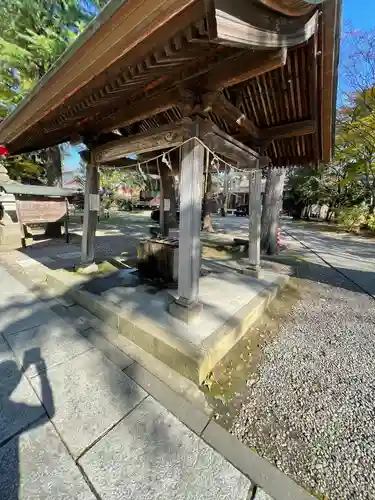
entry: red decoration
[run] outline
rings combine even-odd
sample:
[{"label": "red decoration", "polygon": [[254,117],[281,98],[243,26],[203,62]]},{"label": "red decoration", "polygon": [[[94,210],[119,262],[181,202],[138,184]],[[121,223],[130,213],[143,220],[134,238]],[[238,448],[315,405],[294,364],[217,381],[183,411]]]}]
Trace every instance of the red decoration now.
[{"label": "red decoration", "polygon": [[5,156],[9,155],[9,152],[5,146],[1,145],[0,146],[0,156]]}]

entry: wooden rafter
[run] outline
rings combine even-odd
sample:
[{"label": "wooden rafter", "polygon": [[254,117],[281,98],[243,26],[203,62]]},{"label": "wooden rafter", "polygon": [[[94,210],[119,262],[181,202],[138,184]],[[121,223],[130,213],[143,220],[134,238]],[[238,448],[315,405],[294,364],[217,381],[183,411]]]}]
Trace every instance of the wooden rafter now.
[{"label": "wooden rafter", "polygon": [[315,121],[311,120],[306,120],[304,121],[291,123],[279,126],[272,127],[265,129],[261,129],[260,135],[262,140],[267,141],[286,138],[295,137],[312,134],[316,131],[316,125]]},{"label": "wooden rafter", "polygon": [[[318,124],[319,116],[318,110],[319,106],[318,90],[317,73],[318,73],[317,69],[317,36],[316,34],[309,43],[310,55],[312,63],[311,67],[310,84],[310,104],[312,117],[314,121]],[[313,139],[313,144],[314,154],[317,162],[320,157],[320,149],[318,127],[316,127],[314,132]]]},{"label": "wooden rafter", "polygon": [[220,62],[210,71],[204,75],[204,87],[211,91],[217,91],[241,83],[254,77],[285,65],[287,53],[287,49],[282,49],[271,51],[251,51],[247,50],[236,54],[235,55]]},{"label": "wooden rafter", "polygon": [[[199,72],[196,80],[201,82],[200,87],[203,92],[205,88],[210,91],[217,91],[231,85],[240,83],[252,77],[286,64],[286,49],[282,49],[275,51],[244,51],[231,57],[222,60],[211,67]],[[189,105],[190,108],[192,104],[192,93],[188,92],[190,97],[186,101],[186,96],[181,88],[183,82],[179,82],[179,88],[173,88],[167,92],[157,93],[150,97],[136,102],[131,106],[120,110],[102,122],[102,128],[103,132],[107,132],[115,128],[122,127],[126,125],[152,116],[160,112],[175,106],[180,103],[182,107]],[[190,77],[187,83],[194,87],[194,78]]]},{"label": "wooden rafter", "polygon": [[251,137],[255,138],[259,138],[259,128],[250,120],[235,106],[226,99],[223,94],[218,92],[216,93],[208,93],[203,96],[203,105],[205,110],[212,109],[216,113],[222,116],[230,122],[234,123]]},{"label": "wooden rafter", "polygon": [[109,132],[115,128],[120,128],[138,121],[142,120],[178,105],[181,101],[181,96],[177,89],[173,89],[162,94],[157,94],[148,99],[137,101],[131,106],[121,110],[108,118],[103,124],[102,132]]},{"label": "wooden rafter", "polygon": [[316,122],[313,120],[307,120],[285,124],[278,126],[260,129],[240,111],[237,107],[232,104],[220,93],[208,93],[203,96],[203,106],[207,109],[211,109],[218,114],[230,122],[234,123],[250,138],[258,139],[259,143],[280,139],[307,135],[315,133],[316,129]]}]

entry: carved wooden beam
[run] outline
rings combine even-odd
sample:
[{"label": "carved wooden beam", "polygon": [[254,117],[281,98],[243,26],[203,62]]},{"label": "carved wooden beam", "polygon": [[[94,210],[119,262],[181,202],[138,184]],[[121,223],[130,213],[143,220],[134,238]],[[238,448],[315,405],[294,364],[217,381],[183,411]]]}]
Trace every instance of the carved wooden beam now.
[{"label": "carved wooden beam", "polygon": [[198,134],[200,139],[211,149],[219,155],[222,155],[233,160],[239,164],[247,166],[247,168],[254,168],[254,161],[260,155],[253,150],[224,132],[210,121],[197,118],[193,121],[187,120],[179,123],[156,128],[146,132],[112,141],[104,145],[92,149],[92,157],[95,162],[99,164],[111,164],[112,161],[118,164],[118,160],[132,154],[144,154],[151,151],[161,150],[180,145],[188,138],[194,137]]},{"label": "carved wooden beam", "polygon": [[191,127],[191,123],[185,123],[174,124],[156,128],[146,132],[123,138],[110,142],[105,145],[92,149],[93,158],[96,163],[109,163],[114,160],[133,154],[142,153],[149,151],[158,150],[180,145],[181,143],[192,135]]},{"label": "carved wooden beam", "polygon": [[287,53],[287,49],[281,49],[272,51],[245,51],[238,53],[233,56],[222,61],[216,65],[207,73],[203,77],[203,84],[206,89],[212,91],[220,90],[242,82],[254,77],[285,65]]},{"label": "carved wooden beam", "polygon": [[262,3],[268,7],[283,14],[287,16],[299,17],[305,15],[314,10],[316,4],[323,2],[325,0],[315,0],[314,4],[306,2],[305,0],[258,0]]},{"label": "carved wooden beam", "polygon": [[206,127],[201,137],[202,141],[212,150],[216,153],[235,161],[242,166],[249,168],[255,168],[255,160],[260,156],[257,152],[238,141],[215,125],[208,122],[205,122]]},{"label": "carved wooden beam", "polygon": [[[113,166],[124,168],[130,168],[135,169],[136,167],[136,160],[134,159],[123,157],[116,160],[115,160],[108,161],[107,165],[106,163],[101,163],[100,166],[101,168],[110,167],[115,167]],[[149,173],[158,173],[153,171]]]},{"label": "carved wooden beam", "polygon": [[236,124],[241,129],[245,131],[247,135],[257,139],[259,136],[259,128],[250,120],[235,106],[226,99],[224,95],[219,92],[215,93],[208,93],[203,96],[203,103],[204,109],[212,109],[216,113],[228,121]]},{"label": "carved wooden beam", "polygon": [[178,90],[180,97],[179,108],[181,112],[184,117],[188,117],[192,115],[196,109],[198,96],[190,90],[179,86]]},{"label": "carved wooden beam", "polygon": [[283,16],[278,12],[267,10],[256,0],[207,0],[206,6],[210,41],[221,44],[238,47],[260,47],[264,48],[291,47],[304,43],[314,34],[316,27],[316,19],[317,13],[313,15],[308,14],[300,18]]},{"label": "carved wooden beam", "polygon": [[312,134],[316,131],[316,125],[315,121],[311,120],[307,120],[305,121],[289,123],[284,125],[272,127],[265,129],[261,129],[260,134],[261,140],[267,141],[271,141],[276,139],[280,139],[300,136]]}]

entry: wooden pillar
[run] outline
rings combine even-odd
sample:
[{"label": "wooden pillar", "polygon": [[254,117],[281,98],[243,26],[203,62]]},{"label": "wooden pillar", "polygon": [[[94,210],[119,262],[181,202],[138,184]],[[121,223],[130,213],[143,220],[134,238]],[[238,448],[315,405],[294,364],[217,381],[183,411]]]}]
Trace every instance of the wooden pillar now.
[{"label": "wooden pillar", "polygon": [[178,297],[176,301],[171,303],[169,309],[170,313],[188,323],[195,320],[199,315],[201,308],[198,302],[199,283],[201,260],[200,232],[201,222],[204,147],[197,141],[191,140],[183,145],[181,159],[180,200],[180,225],[179,248],[178,287]]},{"label": "wooden pillar", "polygon": [[97,166],[91,163],[89,163],[86,168],[85,194],[84,209],[83,231],[81,253],[81,263],[82,267],[86,267],[94,263],[95,253],[95,235],[97,223],[97,219],[100,206],[99,189],[99,174]]},{"label": "wooden pillar", "polygon": [[250,274],[256,277],[260,277],[260,249],[261,227],[262,195],[261,196],[262,180],[262,171],[258,168],[249,171],[249,234],[248,263],[246,271],[246,274]]}]

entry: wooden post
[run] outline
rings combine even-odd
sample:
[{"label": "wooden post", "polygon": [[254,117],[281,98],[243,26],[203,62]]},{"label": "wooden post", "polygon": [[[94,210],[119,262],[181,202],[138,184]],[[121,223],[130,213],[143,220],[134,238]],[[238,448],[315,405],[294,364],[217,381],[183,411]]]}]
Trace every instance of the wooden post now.
[{"label": "wooden post", "polygon": [[260,248],[261,226],[261,220],[262,200],[261,196],[262,178],[262,171],[259,169],[254,169],[249,171],[249,244],[248,255],[249,259],[246,271],[246,274],[250,274],[256,277],[260,277]]},{"label": "wooden post", "polygon": [[169,309],[171,314],[188,323],[199,317],[201,307],[198,301],[200,269],[201,261],[200,232],[201,221],[204,148],[198,141],[192,140],[183,145],[182,150],[180,192],[180,225],[179,248],[178,285],[178,297],[176,301],[171,303]]},{"label": "wooden post", "polygon": [[99,190],[99,174],[97,166],[93,163],[89,163],[86,168],[85,194],[84,209],[83,231],[81,253],[81,267],[87,267],[94,263],[95,251],[95,235],[97,223],[97,218],[100,207]]}]

